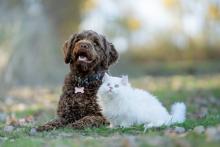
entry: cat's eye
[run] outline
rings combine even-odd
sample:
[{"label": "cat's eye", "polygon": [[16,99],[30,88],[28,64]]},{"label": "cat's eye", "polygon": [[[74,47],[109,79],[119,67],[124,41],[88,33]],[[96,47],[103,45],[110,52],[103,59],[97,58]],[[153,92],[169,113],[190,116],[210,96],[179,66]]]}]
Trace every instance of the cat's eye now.
[{"label": "cat's eye", "polygon": [[117,84],[113,87],[118,88],[120,86]]},{"label": "cat's eye", "polygon": [[110,83],[108,83],[107,86],[110,86]]}]

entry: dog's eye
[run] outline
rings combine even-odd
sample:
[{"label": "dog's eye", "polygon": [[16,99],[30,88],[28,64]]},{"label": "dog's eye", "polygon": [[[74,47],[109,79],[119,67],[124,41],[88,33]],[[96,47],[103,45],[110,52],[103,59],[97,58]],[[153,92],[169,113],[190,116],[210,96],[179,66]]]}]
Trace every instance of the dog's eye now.
[{"label": "dog's eye", "polygon": [[77,42],[81,40],[78,38],[74,41]]},{"label": "dog's eye", "polygon": [[96,46],[100,45],[99,44],[97,40],[95,40],[93,44]]},{"label": "dog's eye", "polygon": [[117,84],[113,86],[116,88],[118,88],[120,86]]},{"label": "dog's eye", "polygon": [[76,42],[80,41],[82,39],[79,37],[77,37],[75,41]]},{"label": "dog's eye", "polygon": [[108,83],[107,86],[110,86],[110,83]]}]

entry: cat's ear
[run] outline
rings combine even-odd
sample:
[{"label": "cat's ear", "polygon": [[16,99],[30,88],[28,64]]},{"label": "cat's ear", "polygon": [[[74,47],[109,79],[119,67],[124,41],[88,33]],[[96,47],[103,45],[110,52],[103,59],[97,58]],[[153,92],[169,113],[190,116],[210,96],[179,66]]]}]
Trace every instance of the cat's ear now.
[{"label": "cat's ear", "polygon": [[106,73],[105,72],[104,78],[103,76],[102,82],[104,82],[108,80],[110,76]]},{"label": "cat's ear", "polygon": [[124,85],[128,85],[128,76],[127,75],[123,75],[121,79],[121,83]]}]

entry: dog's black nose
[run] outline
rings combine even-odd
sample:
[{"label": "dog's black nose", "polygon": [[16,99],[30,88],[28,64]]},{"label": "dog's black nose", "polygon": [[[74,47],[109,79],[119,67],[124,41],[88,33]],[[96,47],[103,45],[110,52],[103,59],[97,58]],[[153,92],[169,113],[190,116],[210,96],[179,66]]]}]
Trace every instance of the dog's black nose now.
[{"label": "dog's black nose", "polygon": [[80,48],[84,49],[88,49],[89,48],[89,44],[84,42],[80,43]]}]

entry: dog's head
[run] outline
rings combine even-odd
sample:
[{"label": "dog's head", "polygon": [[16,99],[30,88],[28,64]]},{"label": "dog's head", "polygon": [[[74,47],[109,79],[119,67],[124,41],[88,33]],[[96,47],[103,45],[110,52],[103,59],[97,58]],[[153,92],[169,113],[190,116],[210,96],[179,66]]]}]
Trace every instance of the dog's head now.
[{"label": "dog's head", "polygon": [[69,64],[74,67],[78,70],[82,72],[86,72],[97,69],[98,70],[104,70],[106,69],[118,59],[118,54],[115,48],[112,43],[108,42],[104,36],[90,30],[89,30],[74,34],[65,42],[63,49],[64,56],[64,60],[66,64]]}]

